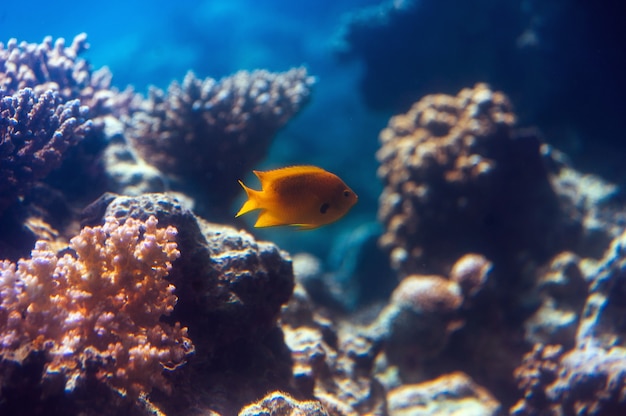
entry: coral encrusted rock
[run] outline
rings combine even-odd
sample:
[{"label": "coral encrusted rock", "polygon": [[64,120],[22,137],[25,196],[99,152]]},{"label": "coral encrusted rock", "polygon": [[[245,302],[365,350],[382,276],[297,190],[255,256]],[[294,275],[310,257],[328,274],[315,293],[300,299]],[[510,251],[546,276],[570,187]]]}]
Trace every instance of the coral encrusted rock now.
[{"label": "coral encrusted rock", "polygon": [[392,266],[402,274],[419,273],[447,273],[453,260],[468,252],[477,252],[486,256],[496,264],[509,263],[522,252],[528,252],[536,258],[545,259],[555,248],[576,236],[578,224],[569,225],[567,216],[562,216],[558,198],[550,185],[547,168],[541,154],[541,142],[533,132],[514,132],[515,115],[505,94],[492,91],[486,84],[478,84],[473,88],[462,89],[457,96],[430,95],[415,103],[408,113],[393,117],[380,135],[381,147],[377,154],[380,164],[378,175],[386,185],[380,199],[379,218],[386,227],[379,244],[390,253]]},{"label": "coral encrusted rock", "polygon": [[274,244],[255,240],[249,233],[224,225],[212,224],[198,218],[175,198],[167,194],[150,194],[134,197],[106,194],[84,211],[84,224],[99,223],[103,217],[112,217],[121,222],[153,216],[163,225],[172,225],[178,230],[177,241],[181,256],[174,264],[169,275],[170,282],[176,287],[177,307],[168,319],[180,322],[186,327],[195,348],[194,365],[189,366],[191,383],[182,385],[175,397],[164,397],[155,401],[166,412],[176,412],[191,407],[231,414],[267,393],[268,389],[286,391],[291,380],[291,362],[277,322],[282,305],[288,301],[295,286],[290,257]]}]

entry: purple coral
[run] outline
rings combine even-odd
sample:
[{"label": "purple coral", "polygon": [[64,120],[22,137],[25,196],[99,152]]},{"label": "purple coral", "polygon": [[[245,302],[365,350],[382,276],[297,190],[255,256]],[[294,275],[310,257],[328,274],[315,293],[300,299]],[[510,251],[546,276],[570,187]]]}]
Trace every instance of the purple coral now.
[{"label": "purple coral", "polygon": [[42,179],[61,164],[64,154],[68,149],[81,141],[91,128],[92,124],[87,118],[87,108],[80,105],[78,99],[64,103],[57,92],[49,90],[37,96],[31,88],[25,88],[12,95],[6,95],[0,92],[0,177],[4,178],[0,184],[0,212],[13,203],[18,196],[24,195],[35,181]]},{"label": "purple coral", "polygon": [[240,190],[236,180],[247,174],[265,155],[275,133],[308,102],[313,81],[304,68],[296,68],[280,74],[261,70],[250,72],[242,71],[218,81],[211,78],[199,79],[190,71],[182,83],[173,82],[166,92],[156,88],[150,90],[149,97],[138,104],[134,102],[131,108],[132,117],[127,120],[127,132],[132,144],[143,158],[169,176],[174,188],[198,187],[194,194],[206,195],[205,205],[199,200],[197,210],[201,212],[218,207],[227,207]]},{"label": "purple coral", "polygon": [[94,72],[86,60],[78,56],[89,48],[86,33],[81,33],[74,38],[70,46],[66,46],[65,39],[59,38],[55,41],[49,36],[45,38],[41,44],[35,44],[24,42],[18,43],[16,39],[10,39],[6,45],[0,43],[0,88],[12,94],[23,88],[32,88],[37,97],[49,90],[57,91],[63,102],[79,98],[82,104],[87,105],[90,109],[91,115],[109,112],[114,106],[115,100],[122,100],[127,96],[123,94],[116,98],[115,93],[110,87],[112,77],[110,71],[105,67]]}]

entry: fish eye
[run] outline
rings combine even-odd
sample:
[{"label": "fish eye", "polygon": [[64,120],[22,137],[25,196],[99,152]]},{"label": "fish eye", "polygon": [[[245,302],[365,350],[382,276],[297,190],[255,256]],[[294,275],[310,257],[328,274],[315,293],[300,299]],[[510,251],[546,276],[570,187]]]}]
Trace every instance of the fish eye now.
[{"label": "fish eye", "polygon": [[343,193],[344,197],[349,197],[350,195],[350,191],[346,190],[345,189]]}]

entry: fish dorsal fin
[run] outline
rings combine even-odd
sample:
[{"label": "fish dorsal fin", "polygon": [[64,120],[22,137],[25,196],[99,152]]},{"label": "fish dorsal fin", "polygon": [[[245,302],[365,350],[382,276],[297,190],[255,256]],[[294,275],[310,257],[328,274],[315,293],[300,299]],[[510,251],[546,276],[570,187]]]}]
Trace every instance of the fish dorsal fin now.
[{"label": "fish dorsal fin", "polygon": [[327,172],[323,169],[315,166],[309,165],[297,165],[265,171],[252,171],[258,177],[260,181],[262,186],[270,181],[274,181],[281,178],[292,176],[296,174],[317,173]]}]

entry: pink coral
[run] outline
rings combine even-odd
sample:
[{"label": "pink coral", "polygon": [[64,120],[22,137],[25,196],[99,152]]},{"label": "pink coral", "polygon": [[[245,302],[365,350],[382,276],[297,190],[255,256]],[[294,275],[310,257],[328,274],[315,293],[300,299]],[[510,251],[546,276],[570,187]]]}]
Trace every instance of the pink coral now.
[{"label": "pink coral", "polygon": [[66,390],[71,391],[91,376],[122,394],[134,397],[151,391],[154,386],[168,392],[169,386],[162,373],[164,369],[173,369],[182,364],[193,348],[187,337],[187,329],[160,322],[161,316],[171,314],[177,301],[173,286],[165,279],[171,268],[171,264],[179,255],[175,238],[177,232],[174,227],[157,228],[157,218],[151,217],[145,222],[129,219],[122,225],[110,216],[103,226],[86,227],[69,243],[72,251],[60,256],[53,252],[45,242],[38,241],[30,259],[22,259],[16,264],[6,261],[0,263],[0,357],[11,359],[18,348],[45,351],[47,359],[43,376],[44,380],[61,376],[65,381]]}]

